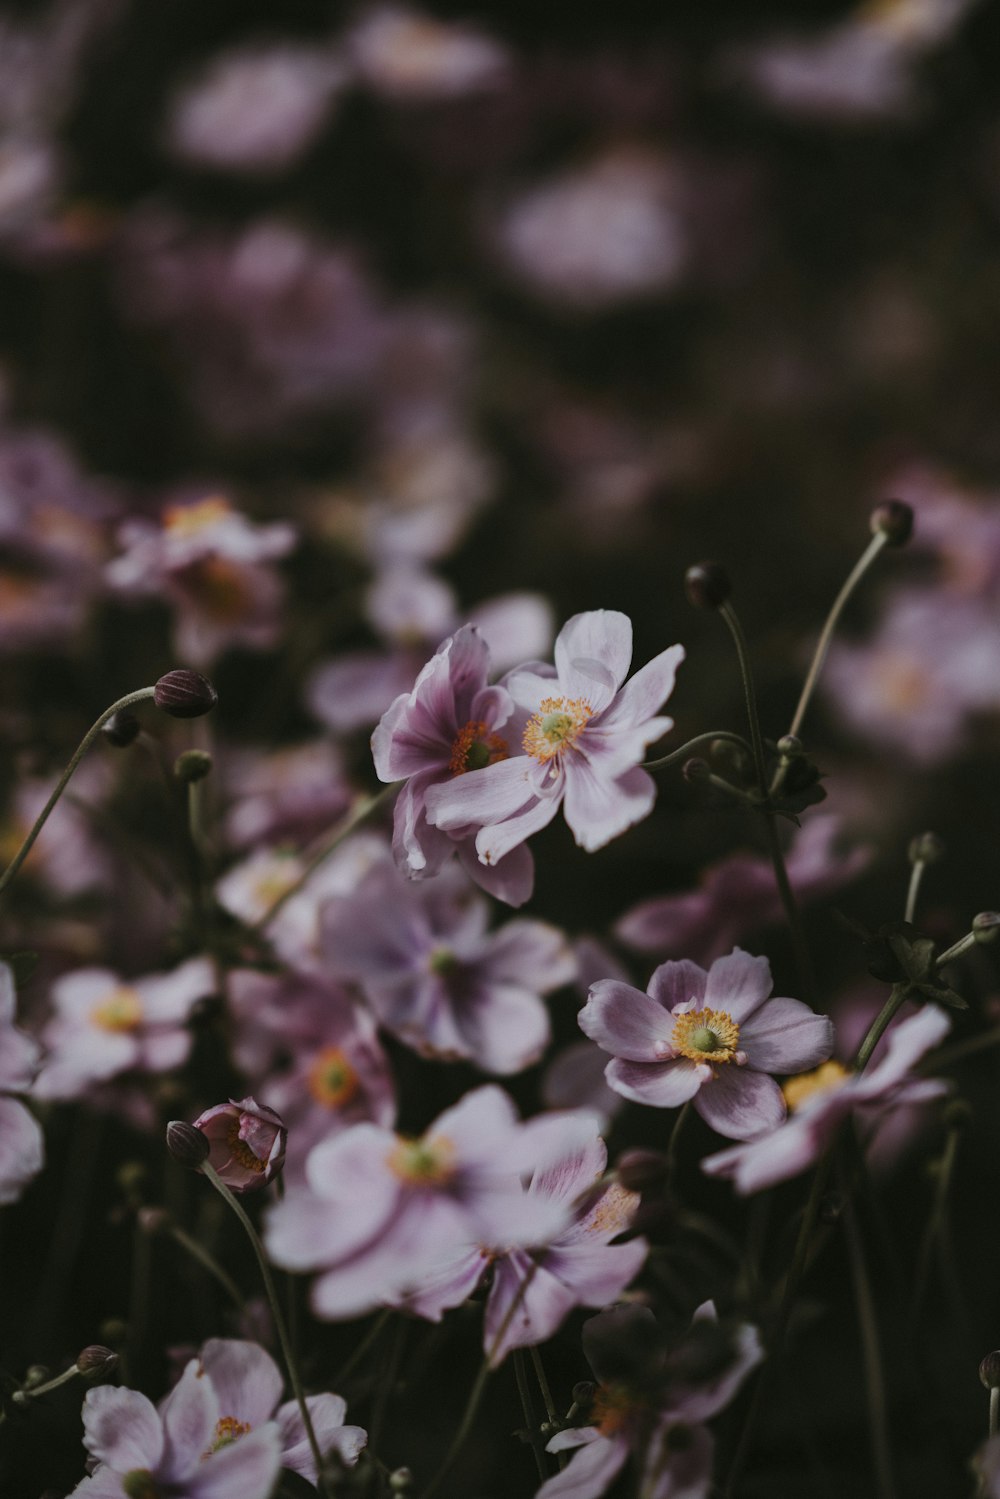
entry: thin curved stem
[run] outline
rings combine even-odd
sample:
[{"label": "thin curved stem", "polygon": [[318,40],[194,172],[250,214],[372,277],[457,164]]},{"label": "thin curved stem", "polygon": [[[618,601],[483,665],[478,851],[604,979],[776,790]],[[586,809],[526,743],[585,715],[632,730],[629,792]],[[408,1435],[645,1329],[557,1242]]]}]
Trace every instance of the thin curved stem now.
[{"label": "thin curved stem", "polygon": [[886,545],[888,538],[885,533],[879,532],[874,535],[843,585],[836,598],[821,632],[805,682],[788,733],[793,736],[798,736],[815,687],[824,663],[835,631],[847,602],[869,568]]},{"label": "thin curved stem", "polygon": [[853,1207],[848,1200],[842,1215],[861,1334],[870,1422],[872,1450],[879,1499],[894,1499],[895,1494],[885,1393],[884,1371],[874,1298],[864,1254],[864,1250]]},{"label": "thin curved stem", "polygon": [[16,875],[23,863],[78,765],[106,722],[116,713],[153,697],[155,687],[146,687],[121,698],[104,711],[87,732],[81,741],[43,808],[21,846],[10,863],[0,876],[0,896],[5,891]]},{"label": "thin curved stem", "polygon": [[298,1405],[317,1472],[317,1482],[321,1493],[329,1498],[323,1475],[323,1456],[319,1446],[278,1298],[272,1273],[256,1230],[241,1204],[211,1165],[206,1161],[198,1168],[232,1210],[240,1222],[249,1240],[258,1263],[294,1396]]},{"label": "thin curved stem", "polygon": [[721,741],[734,744],[748,754],[752,755],[751,746],[743,736],[729,731],[709,731],[696,736],[678,749],[663,757],[655,760],[643,762],[641,768],[649,771],[662,769],[679,762],[688,757],[691,751],[701,745]]},{"label": "thin curved stem", "polygon": [[914,920],[920,888],[924,872],[927,866],[926,862],[922,860],[916,860],[913,865],[911,871],[904,914],[904,921],[911,924]]}]

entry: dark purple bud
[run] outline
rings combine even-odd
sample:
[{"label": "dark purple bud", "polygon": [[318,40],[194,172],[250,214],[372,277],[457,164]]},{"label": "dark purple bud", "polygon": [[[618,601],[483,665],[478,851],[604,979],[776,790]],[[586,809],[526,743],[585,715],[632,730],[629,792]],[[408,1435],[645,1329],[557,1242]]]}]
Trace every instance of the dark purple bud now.
[{"label": "dark purple bud", "polygon": [[138,717],[129,709],[123,709],[112,715],[102,727],[101,731],[106,740],[116,748],[125,748],[133,743],[140,731],[141,727]]},{"label": "dark purple bud", "polygon": [[909,844],[908,853],[909,860],[913,864],[931,864],[936,862],[944,856],[946,850],[944,842],[932,831],[914,837]]},{"label": "dark purple bud", "polygon": [[870,517],[870,527],[873,535],[881,534],[886,537],[888,546],[902,546],[909,540],[912,534],[914,522],[914,513],[910,506],[900,500],[888,500],[877,505],[873,510]]},{"label": "dark purple bud", "polygon": [[76,1367],[80,1374],[91,1379],[96,1379],[110,1375],[118,1363],[118,1355],[108,1347],[96,1345],[89,1345],[82,1350],[76,1361]]},{"label": "dark purple bud", "polygon": [[174,764],[173,773],[181,781],[186,784],[192,784],[207,777],[213,768],[213,759],[209,753],[196,749],[189,749],[180,754]]},{"label": "dark purple bud", "polygon": [[696,607],[706,609],[717,609],[728,600],[733,589],[728,573],[720,564],[711,561],[691,566],[685,574],[685,588],[689,601]]},{"label": "dark purple bud", "polygon": [[615,1165],[615,1172],[619,1181],[627,1190],[640,1193],[663,1186],[667,1172],[667,1159],[662,1153],[652,1150],[636,1148],[626,1151],[619,1157]]},{"label": "dark purple bud", "polygon": [[988,1389],[1000,1388],[1000,1351],[996,1350],[986,1355],[981,1362],[979,1368],[979,1376],[982,1384]]},{"label": "dark purple bud", "polygon": [[216,689],[204,676],[190,669],[176,669],[167,673],[158,680],[154,688],[154,702],[158,708],[174,717],[191,718],[204,715],[216,706],[218,699]]},{"label": "dark purple bud", "polygon": [[209,1141],[203,1133],[193,1125],[185,1121],[174,1120],[168,1123],[166,1131],[166,1142],[168,1150],[178,1163],[191,1170],[198,1170],[207,1159],[210,1151]]},{"label": "dark purple bud", "polygon": [[695,784],[706,781],[712,773],[710,765],[704,759],[697,757],[691,757],[683,763],[682,774],[689,783]]},{"label": "dark purple bud", "polygon": [[972,928],[976,942],[980,944],[987,944],[993,942],[1000,933],[1000,912],[981,912],[973,919]]}]

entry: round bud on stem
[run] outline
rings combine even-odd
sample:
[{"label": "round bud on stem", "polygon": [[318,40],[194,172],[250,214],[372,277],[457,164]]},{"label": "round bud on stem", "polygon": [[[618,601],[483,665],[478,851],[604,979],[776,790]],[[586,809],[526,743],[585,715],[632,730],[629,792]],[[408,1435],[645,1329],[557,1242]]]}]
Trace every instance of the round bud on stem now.
[{"label": "round bud on stem", "polygon": [[933,832],[926,832],[913,838],[908,846],[908,856],[911,864],[933,864],[942,858],[946,852],[944,842]]},{"label": "round bud on stem", "polygon": [[190,669],[176,669],[167,673],[156,682],[153,696],[156,706],[172,716],[185,719],[201,716],[212,710],[217,705],[218,695],[213,685],[204,676]]},{"label": "round bud on stem", "polygon": [[118,1355],[108,1347],[96,1345],[89,1345],[82,1350],[76,1361],[76,1367],[80,1374],[89,1379],[96,1379],[110,1375],[118,1363]]},{"label": "round bud on stem", "polygon": [[991,1390],[1000,1388],[1000,1350],[994,1350],[985,1356],[982,1360],[979,1367],[979,1377],[984,1387]]},{"label": "round bud on stem", "polygon": [[972,920],[972,929],[976,942],[980,944],[987,944],[993,942],[1000,933],[1000,912],[981,912]]},{"label": "round bud on stem", "polygon": [[389,1487],[392,1493],[406,1493],[412,1489],[414,1481],[412,1471],[406,1467],[401,1467],[391,1472],[388,1479]]},{"label": "round bud on stem", "polygon": [[137,716],[129,708],[114,713],[102,726],[101,732],[107,742],[116,748],[126,748],[132,744],[141,730],[141,725]]},{"label": "round bud on stem", "polygon": [[571,1394],[573,1403],[584,1408],[588,1408],[593,1399],[596,1391],[596,1386],[594,1382],[585,1380],[577,1383],[573,1386]]},{"label": "round bud on stem", "polygon": [[782,759],[788,760],[798,758],[803,754],[803,746],[801,741],[796,735],[786,734],[777,741],[777,750]]},{"label": "round bud on stem", "polygon": [[169,1152],[180,1165],[192,1170],[199,1170],[208,1157],[210,1150],[209,1142],[204,1133],[186,1121],[175,1120],[168,1123],[166,1131],[166,1143]]},{"label": "round bud on stem", "polygon": [[213,759],[209,753],[196,749],[189,749],[180,754],[174,764],[173,773],[181,781],[186,784],[192,784],[202,780],[209,775],[213,767]]},{"label": "round bud on stem", "polygon": [[163,1207],[149,1206],[140,1209],[135,1217],[141,1232],[153,1238],[166,1230],[170,1222],[170,1215]]},{"label": "round bud on stem", "polygon": [[618,1159],[615,1166],[615,1172],[621,1185],[630,1191],[641,1193],[650,1189],[663,1186],[667,1175],[667,1161],[665,1155],[653,1150],[636,1148],[624,1152]]},{"label": "round bud on stem", "polygon": [[870,527],[873,535],[883,534],[889,546],[902,546],[910,539],[913,530],[914,514],[910,506],[900,500],[887,500],[876,506],[870,515]]},{"label": "round bud on stem", "polygon": [[685,575],[685,587],[688,599],[696,607],[706,609],[717,609],[729,599],[732,589],[728,573],[720,564],[710,561],[690,566]]},{"label": "round bud on stem", "polygon": [[707,761],[698,757],[692,757],[685,761],[682,767],[682,774],[689,783],[695,784],[705,782],[711,775],[711,767]]}]

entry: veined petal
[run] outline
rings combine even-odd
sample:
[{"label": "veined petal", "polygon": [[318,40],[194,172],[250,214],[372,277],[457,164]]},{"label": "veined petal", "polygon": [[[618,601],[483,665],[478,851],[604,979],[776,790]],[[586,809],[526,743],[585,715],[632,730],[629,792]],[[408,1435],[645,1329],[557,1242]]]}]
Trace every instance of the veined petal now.
[{"label": "veined petal", "polygon": [[556,638],[554,656],[559,682],[566,695],[572,698],[586,698],[597,712],[606,707],[627,675],[632,655],[632,626],[628,616],[616,610],[593,610],[573,616],[562,628]]},{"label": "veined petal", "polygon": [[561,794],[548,797],[541,797],[523,811],[482,829],[476,836],[476,848],[482,862],[493,865],[508,857],[513,850],[533,834],[546,826],[555,816],[561,803]]},{"label": "veined petal", "polygon": [[121,1474],[136,1468],[156,1469],[163,1452],[163,1431],[160,1418],[151,1402],[143,1395],[136,1391],[104,1385],[88,1391],[83,1404],[84,1441],[89,1453]]},{"label": "veined petal", "polygon": [[650,980],[648,990],[651,997],[667,1010],[671,1011],[681,1004],[692,1004],[694,1008],[701,1008],[707,1003],[706,994],[708,975],[706,971],[689,960],[685,959],[678,961],[668,961],[657,967]]},{"label": "veined petal", "polygon": [[613,725],[620,727],[643,724],[654,716],[673,691],[677,669],[685,658],[685,649],[680,645],[674,645],[661,652],[638,671],[622,686],[614,701],[601,719],[602,726]]},{"label": "veined petal", "polygon": [[204,1453],[211,1448],[218,1419],[222,1414],[216,1393],[210,1381],[202,1377],[199,1361],[191,1358],[178,1382],[159,1406],[164,1436],[164,1449],[161,1467],[162,1476],[170,1482],[180,1482],[196,1471]]},{"label": "veined petal", "polygon": [[727,1064],[714,1069],[714,1077],[699,1093],[695,1101],[695,1108],[713,1129],[731,1139],[748,1140],[775,1130],[785,1121],[787,1110],[781,1088],[766,1074]]},{"label": "veined petal", "polygon": [[740,1049],[746,1053],[748,1065],[757,1071],[783,1074],[800,1072],[814,1068],[831,1056],[834,1043],[833,1023],[828,1016],[814,1014],[803,1002],[788,998],[776,997],[767,1001],[740,1026]]},{"label": "veined petal", "polygon": [[258,1344],[244,1340],[215,1338],[208,1340],[200,1350],[199,1359],[217,1394],[221,1412],[255,1428],[271,1418],[281,1398],[284,1380],[272,1357]]},{"label": "veined petal", "polygon": [[652,1107],[677,1107],[696,1096],[704,1083],[711,1078],[711,1068],[682,1057],[669,1061],[652,1064],[633,1062],[615,1058],[608,1065],[604,1074],[610,1087],[625,1097]]},{"label": "veined petal", "polygon": [[230,1445],[224,1447],[203,1461],[187,1481],[187,1493],[191,1499],[269,1499],[281,1462],[281,1445],[277,1424],[270,1422],[258,1429],[243,1435]]},{"label": "veined petal", "polygon": [[536,764],[528,755],[519,755],[455,777],[427,789],[426,796],[426,816],[431,825],[447,830],[459,830],[493,824],[516,813],[538,795],[531,773]]},{"label": "veined petal", "polygon": [[651,776],[637,767],[613,779],[605,779],[600,773],[599,767],[585,757],[570,754],[565,764],[565,816],[579,846],[592,853],[649,814],[655,801],[656,788]]},{"label": "veined petal", "polygon": [[629,1455],[629,1445],[622,1435],[609,1438],[599,1435],[585,1445],[580,1446],[565,1469],[545,1482],[537,1492],[535,1499],[597,1499],[604,1494],[624,1465]]},{"label": "veined petal", "polygon": [[705,993],[705,1003],[709,1008],[725,1012],[741,1024],[763,1003],[771,991],[773,984],[769,963],[765,957],[754,957],[737,946],[731,954],[715,961],[709,970]]},{"label": "veined petal", "polygon": [[606,1052],[627,1060],[648,1063],[663,1062],[664,1048],[669,1044],[674,1022],[671,1016],[656,1000],[627,984],[613,979],[599,981],[591,986],[587,1002],[578,1014],[579,1027]]},{"label": "veined petal", "polygon": [[497,1367],[511,1349],[536,1345],[547,1340],[556,1330],[578,1301],[573,1292],[547,1270],[542,1262],[533,1264],[528,1255],[516,1252],[499,1258],[494,1267],[494,1278],[485,1310],[483,1345],[493,1367]]}]

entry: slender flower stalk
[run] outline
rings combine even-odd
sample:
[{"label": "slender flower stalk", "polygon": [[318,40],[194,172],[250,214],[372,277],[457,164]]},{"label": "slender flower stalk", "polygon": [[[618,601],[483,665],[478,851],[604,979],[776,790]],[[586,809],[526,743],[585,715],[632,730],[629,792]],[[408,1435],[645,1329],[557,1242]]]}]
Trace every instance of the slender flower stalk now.
[{"label": "slender flower stalk", "polygon": [[848,1199],[842,1215],[861,1331],[871,1431],[872,1450],[879,1499],[896,1499],[885,1396],[884,1372],[874,1298],[854,1209]]},{"label": "slender flower stalk", "polygon": [[252,1223],[238,1199],[225,1184],[206,1159],[198,1168],[232,1210],[242,1225],[257,1259],[274,1323],[280,1342],[287,1372],[302,1419],[317,1472],[317,1479],[321,1493],[329,1499],[328,1492],[323,1476],[324,1460],[319,1446],[279,1301],[273,1276],[261,1243]]},{"label": "slender flower stalk", "polygon": [[545,1441],[539,1427],[526,1369],[523,1349],[518,1348],[513,1351],[512,1362],[524,1419],[527,1438],[532,1451],[538,1475],[543,1481],[549,1476],[544,1454]]},{"label": "slender flower stalk", "polygon": [[11,862],[0,876],[0,897],[11,883],[22,865],[80,762],[109,719],[117,713],[153,698],[156,688],[152,686],[142,688],[119,699],[103,712],[87,732],[75,751],[43,808]]},{"label": "slender flower stalk", "polygon": [[654,760],[642,762],[642,768],[648,771],[663,769],[677,763],[681,763],[700,745],[708,745],[720,741],[733,744],[749,755],[753,754],[751,746],[743,736],[729,731],[707,731],[696,736],[678,749],[663,757]]},{"label": "slender flower stalk", "polygon": [[228,1273],[199,1241],[173,1222],[166,1224],[166,1231],[173,1240],[211,1275],[225,1291],[239,1311],[244,1310],[244,1299],[238,1287]]}]

